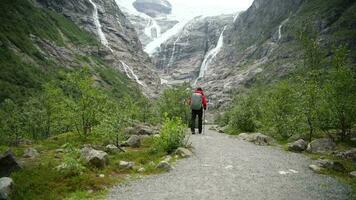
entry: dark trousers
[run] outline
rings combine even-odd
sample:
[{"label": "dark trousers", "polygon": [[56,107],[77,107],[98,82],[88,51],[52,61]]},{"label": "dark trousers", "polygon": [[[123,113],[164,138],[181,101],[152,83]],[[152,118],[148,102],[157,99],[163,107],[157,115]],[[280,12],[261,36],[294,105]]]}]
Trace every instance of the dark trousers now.
[{"label": "dark trousers", "polygon": [[202,125],[203,109],[199,110],[192,110],[191,125],[191,130],[193,134],[195,132],[196,116],[198,116],[198,125],[199,133],[202,133]]}]

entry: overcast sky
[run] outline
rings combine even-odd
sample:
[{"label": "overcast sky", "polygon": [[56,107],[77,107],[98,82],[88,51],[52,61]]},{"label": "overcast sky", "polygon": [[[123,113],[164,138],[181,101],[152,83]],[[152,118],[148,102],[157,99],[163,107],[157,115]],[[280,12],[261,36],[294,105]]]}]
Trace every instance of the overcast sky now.
[{"label": "overcast sky", "polygon": [[234,13],[245,10],[252,4],[253,0],[168,0],[173,6],[173,14],[179,17],[188,17],[200,15],[216,15],[226,13]]}]

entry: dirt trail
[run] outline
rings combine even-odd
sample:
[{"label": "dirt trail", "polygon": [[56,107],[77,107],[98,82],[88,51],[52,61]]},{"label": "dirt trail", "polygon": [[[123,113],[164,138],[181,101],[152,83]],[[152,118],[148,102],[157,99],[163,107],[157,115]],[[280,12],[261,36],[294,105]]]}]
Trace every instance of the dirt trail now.
[{"label": "dirt trail", "polygon": [[328,176],[316,174],[309,170],[308,166],[312,161],[303,155],[284,151],[275,147],[269,147],[259,146],[239,140],[235,138],[209,130],[205,135],[195,135],[191,137],[191,142],[195,148],[193,157],[178,161],[175,169],[168,173],[151,176],[122,185],[114,188],[108,197],[109,200],[238,200],[236,199],[247,200],[269,199],[273,200],[286,199],[292,200],[343,199],[350,199],[351,188]]}]

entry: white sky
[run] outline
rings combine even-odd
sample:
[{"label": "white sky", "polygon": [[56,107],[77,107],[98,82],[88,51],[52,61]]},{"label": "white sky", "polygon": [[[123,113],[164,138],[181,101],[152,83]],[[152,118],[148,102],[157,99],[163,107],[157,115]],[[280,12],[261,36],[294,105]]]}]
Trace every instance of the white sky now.
[{"label": "white sky", "polygon": [[227,14],[236,13],[240,11],[244,11],[252,4],[253,0],[168,0],[172,5],[173,9],[172,14],[179,18],[191,18],[192,16],[205,15],[209,16],[222,14],[226,13]]}]

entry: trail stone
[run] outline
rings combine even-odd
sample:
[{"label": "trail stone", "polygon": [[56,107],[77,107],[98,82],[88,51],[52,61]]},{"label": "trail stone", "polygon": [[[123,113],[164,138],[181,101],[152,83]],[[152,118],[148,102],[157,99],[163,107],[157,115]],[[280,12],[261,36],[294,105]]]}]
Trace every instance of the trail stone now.
[{"label": "trail stone", "polygon": [[135,164],[134,162],[120,161],[119,163],[119,167],[123,169],[134,169],[132,168],[136,165]]},{"label": "trail stone", "polygon": [[307,143],[302,139],[300,139],[292,143],[289,143],[288,146],[288,150],[291,151],[297,152],[301,152],[307,149]]},{"label": "trail stone", "polygon": [[126,145],[130,147],[137,148],[141,146],[141,137],[137,135],[132,135],[125,143]]},{"label": "trail stone", "polygon": [[265,146],[270,145],[274,143],[274,139],[273,139],[270,137],[260,133],[253,133],[249,134],[245,133],[240,133],[238,137],[239,138],[246,141],[251,142],[257,145]]},{"label": "trail stone", "polygon": [[98,150],[88,147],[84,147],[80,152],[81,152],[81,156],[86,163],[89,164],[98,168],[102,168],[106,166],[108,163],[108,156],[106,152]]},{"label": "trail stone", "polygon": [[164,157],[163,160],[164,161],[168,162],[168,163],[172,160],[172,156],[168,155]]},{"label": "trail stone", "polygon": [[322,168],[316,165],[312,164],[313,165],[309,165],[309,168],[313,171],[317,173],[320,173],[322,169]]},{"label": "trail stone", "polygon": [[17,161],[15,157],[11,151],[7,151],[2,155],[0,155],[0,177],[6,177],[10,176],[11,173],[17,171],[21,169],[21,167],[19,163]]},{"label": "trail stone", "polygon": [[345,171],[345,167],[339,162],[338,161],[334,161],[326,159],[322,160],[317,160],[316,162],[318,166],[324,168],[342,172]]},{"label": "trail stone", "polygon": [[26,158],[35,158],[39,156],[39,154],[37,150],[33,148],[29,148],[25,150],[23,157]]},{"label": "trail stone", "polygon": [[193,155],[191,151],[185,148],[181,147],[179,148],[175,151],[175,154],[183,158],[187,158],[192,156]]},{"label": "trail stone", "polygon": [[9,196],[13,190],[13,186],[14,184],[12,179],[8,177],[2,177],[4,178],[0,178],[0,200],[5,200],[9,198]]},{"label": "trail stone", "polygon": [[356,171],[353,171],[349,173],[351,177],[356,178]]},{"label": "trail stone", "polygon": [[310,143],[308,144],[307,151],[313,153],[323,153],[334,150],[336,147],[336,146],[335,142],[331,139],[327,138],[322,138],[324,139],[318,139],[314,140]]},{"label": "trail stone", "polygon": [[166,171],[168,171],[172,170],[172,166],[167,162],[166,161],[162,161],[155,167],[158,169],[162,169]]}]

